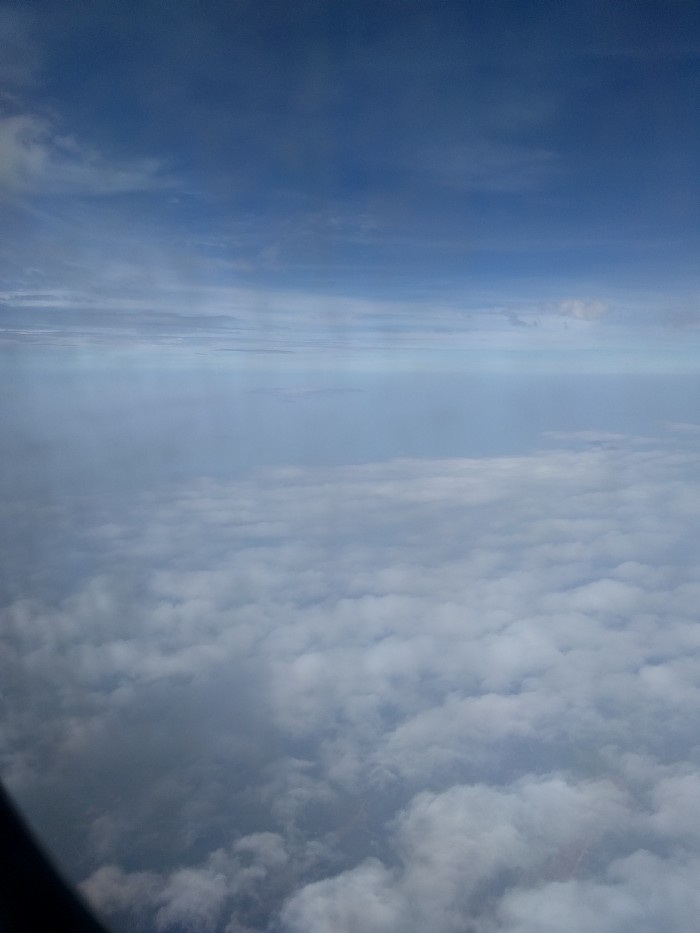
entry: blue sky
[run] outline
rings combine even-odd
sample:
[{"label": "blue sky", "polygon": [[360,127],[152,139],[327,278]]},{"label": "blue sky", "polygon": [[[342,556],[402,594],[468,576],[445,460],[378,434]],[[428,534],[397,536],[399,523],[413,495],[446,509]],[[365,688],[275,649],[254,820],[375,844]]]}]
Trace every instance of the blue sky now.
[{"label": "blue sky", "polygon": [[[4,341],[86,345],[160,344],[323,355],[331,349],[406,354],[411,366],[461,368],[475,365],[617,371],[696,370],[698,279],[700,12],[688,2],[582,3],[181,3],[167,6],[149,1],[141,4],[5,4],[2,9],[3,56],[0,137],[0,185],[4,232],[0,263]],[[468,354],[443,357],[446,347]]]}]

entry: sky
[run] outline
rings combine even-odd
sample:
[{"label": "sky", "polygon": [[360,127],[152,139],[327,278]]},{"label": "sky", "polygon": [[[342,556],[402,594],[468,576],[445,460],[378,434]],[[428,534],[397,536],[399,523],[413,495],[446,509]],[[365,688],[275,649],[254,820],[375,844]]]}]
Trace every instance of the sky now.
[{"label": "sky", "polygon": [[[421,0],[266,2],[68,3],[3,4],[1,19],[0,197],[3,205],[0,293],[4,345],[201,344],[240,351],[290,350],[320,358],[339,348],[355,350],[364,366],[379,353],[415,368],[436,367],[434,353],[463,351],[458,360],[441,358],[439,366],[536,366],[590,371],[697,369],[698,127],[700,13],[691,1],[426,3]],[[478,365],[463,358],[476,349]]]},{"label": "sky", "polygon": [[114,933],[652,933],[694,929],[700,908],[700,794],[699,473],[700,8],[692,2],[426,2],[415,0],[51,3],[0,3],[0,775],[53,857]]}]

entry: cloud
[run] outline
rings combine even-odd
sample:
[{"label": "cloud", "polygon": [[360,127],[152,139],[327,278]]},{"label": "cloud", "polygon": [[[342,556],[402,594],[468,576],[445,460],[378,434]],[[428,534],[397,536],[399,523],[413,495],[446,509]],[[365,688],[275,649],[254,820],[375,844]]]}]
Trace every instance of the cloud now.
[{"label": "cloud", "polygon": [[700,564],[696,434],[686,431],[661,439],[592,434],[553,438],[557,446],[527,455],[480,459],[402,460],[332,468],[274,468],[232,481],[209,479],[144,491],[127,502],[62,500],[60,529],[70,522],[74,537],[48,554],[30,598],[18,598],[3,610],[6,714],[2,772],[39,826],[44,825],[89,897],[122,928],[315,931],[554,931],[568,915],[578,928],[620,933],[644,918],[648,930],[685,929],[698,901],[692,881],[700,855],[700,837],[693,819],[700,793],[693,753],[700,706],[697,568]]},{"label": "cloud", "polygon": [[623,795],[610,782],[572,785],[559,778],[543,780],[527,779],[505,789],[477,785],[453,787],[441,794],[421,793],[398,818],[394,830],[400,865],[392,870],[372,859],[336,877],[306,886],[285,905],[282,924],[291,931],[356,930],[403,930],[417,933],[428,928],[457,931],[489,912],[488,901],[531,877],[556,876],[575,868],[584,846],[598,845],[607,833],[620,832],[628,818]]},{"label": "cloud", "polygon": [[135,872],[128,874],[115,865],[105,865],[97,870],[82,886],[83,893],[95,907],[110,912],[128,911],[136,913],[155,902],[160,886],[158,876],[152,872]]},{"label": "cloud", "polygon": [[568,298],[559,302],[557,309],[560,314],[580,320],[596,320],[605,315],[608,311],[608,305],[604,301],[593,299]]},{"label": "cloud", "polygon": [[70,136],[57,133],[49,119],[43,116],[26,112],[0,116],[0,196],[11,198],[29,195],[72,196],[104,196],[161,189],[172,185],[172,179],[168,178],[160,160],[152,158],[111,159]]},{"label": "cloud", "polygon": [[494,929],[508,933],[555,933],[563,928],[579,933],[593,929],[608,933],[634,928],[647,930],[692,929],[700,902],[694,879],[700,866],[699,859],[661,858],[643,850],[610,864],[604,882],[584,881],[570,881],[545,885],[535,890],[510,892],[501,904]]},{"label": "cloud", "polygon": [[[168,263],[152,243],[126,240],[129,257],[116,258],[125,247],[123,239],[116,240],[111,258],[93,268],[91,262],[74,262],[56,275],[56,285],[33,284],[0,292],[0,312],[6,341],[78,345],[103,344],[120,345],[196,344],[204,350],[309,353],[319,356],[319,351],[351,350],[369,354],[394,366],[435,368],[437,352],[451,351],[438,360],[441,369],[448,365],[484,369],[527,365],[530,357],[541,367],[588,371],[591,357],[605,366],[606,352],[617,345],[603,342],[610,336],[588,326],[592,318],[565,316],[554,303],[534,303],[512,308],[483,307],[466,310],[456,299],[441,303],[423,298],[402,300],[230,284],[203,284],[196,275],[201,258],[182,249],[180,268]],[[616,355],[614,364],[616,373],[621,365]],[[457,358],[456,351],[470,355]]]},{"label": "cloud", "polygon": [[414,167],[441,185],[459,191],[477,191],[506,194],[536,190],[548,183],[553,175],[562,171],[556,155],[553,151],[495,143],[485,138],[467,145],[432,147],[424,149],[413,160]]}]

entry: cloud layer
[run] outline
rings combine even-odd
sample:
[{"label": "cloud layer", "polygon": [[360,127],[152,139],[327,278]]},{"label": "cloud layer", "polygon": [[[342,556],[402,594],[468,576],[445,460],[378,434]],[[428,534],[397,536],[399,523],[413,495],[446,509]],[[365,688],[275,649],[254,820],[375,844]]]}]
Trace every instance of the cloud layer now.
[{"label": "cloud layer", "polygon": [[550,438],[551,447],[527,456],[464,460],[401,460],[343,468],[262,470],[239,482],[205,480],[136,497],[128,510],[68,502],[48,523],[72,522],[74,531],[55,560],[48,556],[32,595],[6,607],[3,622],[8,711],[2,772],[93,902],[124,929],[324,932],[465,931],[513,933],[690,929],[700,907],[696,881],[700,850],[696,725],[700,709],[697,446],[694,431],[676,431],[671,442],[611,435]]}]

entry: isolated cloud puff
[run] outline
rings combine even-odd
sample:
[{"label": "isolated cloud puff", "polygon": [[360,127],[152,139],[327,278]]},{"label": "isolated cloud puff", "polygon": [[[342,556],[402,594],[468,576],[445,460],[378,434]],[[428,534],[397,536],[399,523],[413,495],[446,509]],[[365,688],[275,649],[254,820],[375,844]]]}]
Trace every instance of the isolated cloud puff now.
[{"label": "isolated cloud puff", "polygon": [[596,320],[605,315],[608,311],[608,304],[602,300],[594,299],[568,298],[559,302],[557,310],[563,315],[580,320]]},{"label": "isolated cloud puff", "polygon": [[586,928],[622,933],[634,923],[651,932],[684,927],[698,900],[692,880],[700,849],[696,820],[700,783],[693,755],[700,712],[699,549],[696,434],[676,432],[672,440],[589,435],[554,439],[555,446],[525,456],[479,459],[403,460],[338,468],[278,468],[235,481],[208,480],[142,493],[128,508],[62,503],[61,528],[70,516],[76,530],[69,546],[84,555],[70,580],[48,556],[36,594],[5,607],[3,620],[7,722],[2,758],[5,777],[57,847],[90,898],[122,928],[312,931],[537,931]]}]

